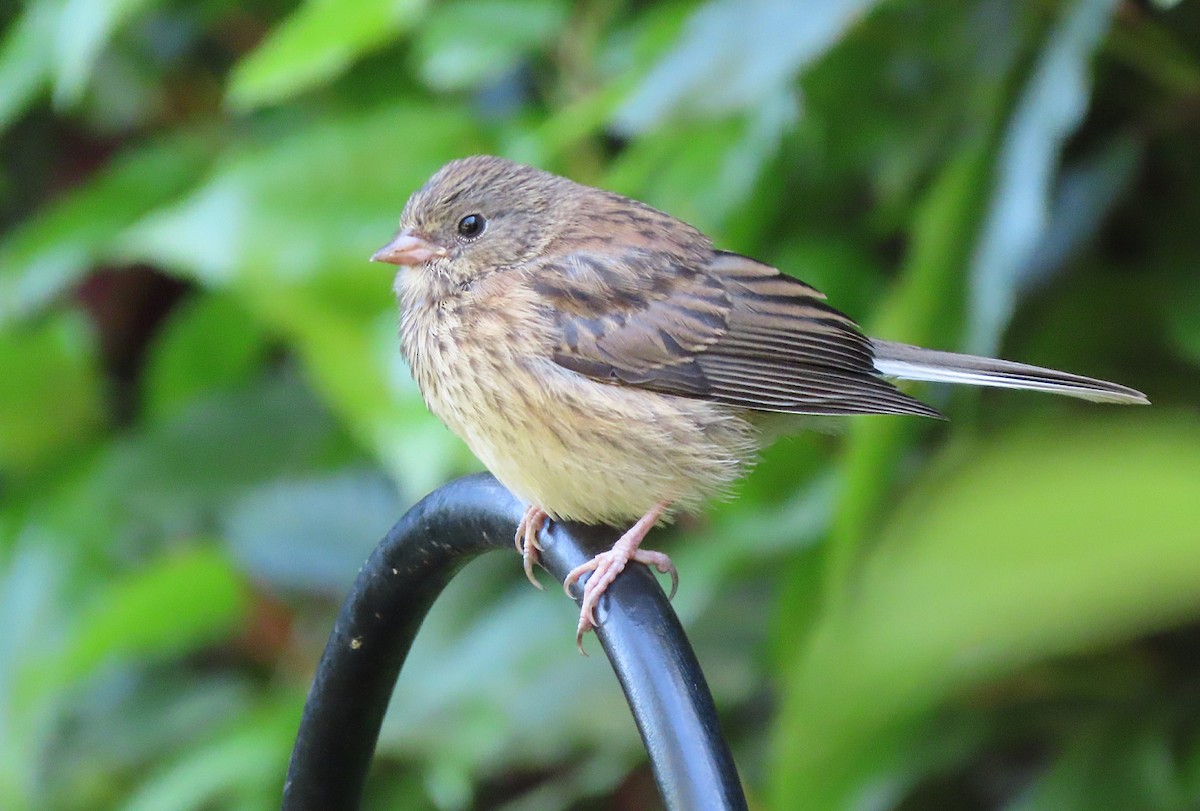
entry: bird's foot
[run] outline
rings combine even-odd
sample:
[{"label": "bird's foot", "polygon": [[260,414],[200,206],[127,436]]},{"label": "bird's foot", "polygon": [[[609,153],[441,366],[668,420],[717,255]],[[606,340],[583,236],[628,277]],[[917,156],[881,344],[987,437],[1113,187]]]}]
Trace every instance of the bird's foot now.
[{"label": "bird's foot", "polygon": [[538,535],[545,521],[549,517],[547,513],[539,507],[530,505],[526,510],[517,528],[514,541],[517,550],[522,556],[524,570],[527,577],[534,586],[539,589],[543,588],[536,578],[533,569],[538,560],[538,554],[542,549]]},{"label": "bird's foot", "polygon": [[583,645],[583,635],[596,627],[595,608],[602,594],[621,572],[630,560],[654,567],[661,573],[670,575],[672,582],[670,598],[674,597],[678,584],[678,571],[668,556],[662,552],[639,549],[641,541],[662,515],[667,505],[661,502],[638,521],[607,551],[599,554],[589,561],[573,569],[564,580],[564,591],[571,597],[571,587],[585,574],[592,572],[584,584],[577,630],[577,646],[581,654],[586,655]]}]

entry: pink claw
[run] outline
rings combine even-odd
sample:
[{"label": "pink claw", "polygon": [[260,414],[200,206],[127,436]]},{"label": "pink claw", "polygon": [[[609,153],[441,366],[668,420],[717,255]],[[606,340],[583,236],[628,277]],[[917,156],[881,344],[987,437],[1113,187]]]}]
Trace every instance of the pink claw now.
[{"label": "pink claw", "polygon": [[538,589],[544,589],[536,578],[533,569],[538,559],[538,554],[542,549],[538,535],[548,515],[544,510],[531,504],[526,510],[517,528],[514,540],[517,551],[521,553],[523,561],[523,567],[528,580]]},{"label": "pink claw", "polygon": [[665,553],[640,549],[639,545],[667,508],[667,502],[660,502],[640,519],[607,551],[599,554],[589,561],[573,569],[564,580],[564,590],[571,597],[571,588],[585,573],[592,572],[583,586],[576,640],[580,653],[587,656],[583,646],[583,635],[596,627],[595,608],[602,594],[621,572],[630,560],[652,566],[662,573],[671,575],[672,582],[671,595],[672,599],[678,586],[678,571]]}]

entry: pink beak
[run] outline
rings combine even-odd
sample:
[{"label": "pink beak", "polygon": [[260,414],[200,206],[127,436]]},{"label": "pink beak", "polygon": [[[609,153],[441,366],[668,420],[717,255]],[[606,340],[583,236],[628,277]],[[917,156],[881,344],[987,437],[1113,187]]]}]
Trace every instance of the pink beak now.
[{"label": "pink beak", "polygon": [[448,252],[443,248],[436,246],[427,240],[414,234],[408,229],[404,229],[389,243],[371,255],[370,261],[385,262],[400,266],[415,266],[423,264],[436,257],[444,257]]}]

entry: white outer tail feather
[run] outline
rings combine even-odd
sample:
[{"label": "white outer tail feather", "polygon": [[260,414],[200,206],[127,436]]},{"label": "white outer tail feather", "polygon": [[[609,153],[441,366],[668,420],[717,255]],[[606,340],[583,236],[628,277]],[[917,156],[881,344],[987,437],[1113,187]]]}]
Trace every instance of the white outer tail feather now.
[{"label": "white outer tail feather", "polygon": [[917,381],[941,382],[1048,392],[1097,402],[1127,404],[1148,404],[1149,400],[1141,392],[1115,383],[1021,363],[929,349],[889,341],[873,340],[876,370],[884,376]]}]

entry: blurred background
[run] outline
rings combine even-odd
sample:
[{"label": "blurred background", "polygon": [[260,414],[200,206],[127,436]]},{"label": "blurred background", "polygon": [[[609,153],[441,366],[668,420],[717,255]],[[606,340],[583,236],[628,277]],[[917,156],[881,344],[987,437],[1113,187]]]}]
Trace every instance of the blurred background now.
[{"label": "blurred background", "polygon": [[[1200,806],[1200,1],[774,0],[647,3],[628,0],[253,0],[33,0],[4,4],[0,41],[0,809],[261,809],[276,806],[303,698],[338,604],[365,556],[402,511],[434,486],[479,464],[424,408],[398,353],[390,270],[365,259],[389,238],[406,197],[445,160],[475,152],[498,153],[646,200],[709,231],[720,246],[767,260],[815,285],[877,336],[1006,356],[1119,381],[1148,392],[1153,408],[1116,408],[1026,393],[915,388],[952,419],[854,418],[842,436],[806,435],[779,442],[731,500],[659,537],[683,573],[676,605],[698,647],[754,809],[1186,809]],[[529,588],[515,555],[492,555],[467,567],[428,618],[385,723],[366,809],[643,809],[659,805],[635,729],[603,657],[579,658],[571,638],[577,611],[560,593]]]}]

